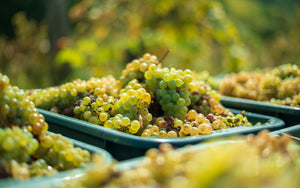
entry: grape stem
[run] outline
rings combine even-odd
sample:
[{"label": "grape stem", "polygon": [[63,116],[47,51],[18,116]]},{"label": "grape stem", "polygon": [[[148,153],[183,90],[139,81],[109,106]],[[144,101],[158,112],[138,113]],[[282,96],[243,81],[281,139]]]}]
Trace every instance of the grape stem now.
[{"label": "grape stem", "polygon": [[140,125],[143,129],[143,119],[140,113],[139,115]]},{"label": "grape stem", "polygon": [[282,133],[282,134],[291,138],[297,141],[300,141],[300,138],[293,136],[290,135],[285,133]]},{"label": "grape stem", "polygon": [[160,63],[165,59],[168,54],[170,50],[168,48],[167,50],[164,54],[160,59],[159,61]]}]

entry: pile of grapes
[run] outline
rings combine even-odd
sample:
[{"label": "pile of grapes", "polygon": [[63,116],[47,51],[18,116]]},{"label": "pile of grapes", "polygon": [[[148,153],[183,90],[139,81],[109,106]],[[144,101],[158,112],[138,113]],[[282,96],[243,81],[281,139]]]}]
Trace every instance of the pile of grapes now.
[{"label": "pile of grapes", "polygon": [[73,146],[73,143],[60,135],[56,134],[47,133],[48,125],[45,121],[44,117],[37,110],[34,104],[18,87],[10,85],[8,77],[0,73],[0,179],[11,177],[18,179],[27,179],[34,176],[38,176],[51,175],[64,170],[80,167],[90,161],[90,153],[87,151]]},{"label": "pile of grapes", "polygon": [[142,58],[134,60],[127,65],[118,81],[111,76],[100,78],[91,78],[87,81],[77,80],[59,86],[38,90],[34,90],[26,93],[30,96],[30,100],[34,101],[37,107],[83,120],[112,129],[139,136],[146,137],[152,136],[159,137],[180,137],[210,134],[214,130],[237,126],[253,126],[242,113],[235,115],[223,107],[220,103],[220,95],[206,84],[202,81],[194,80],[192,74],[192,70],[179,70],[163,67],[155,55],[145,54]]},{"label": "pile of grapes", "polygon": [[254,72],[250,73],[242,72],[236,74],[232,74],[225,77],[220,87],[219,92],[223,95],[249,99],[268,102],[276,104],[298,107],[300,107],[300,69],[295,65],[285,64],[266,72]]},{"label": "pile of grapes", "polygon": [[98,167],[97,162],[86,174],[80,181],[67,183],[66,187],[162,187],[231,187],[286,187],[295,188],[300,186],[300,168],[299,151],[288,136],[276,137],[271,137],[266,130],[259,132],[257,136],[251,135],[234,142],[224,142],[224,138],[221,142],[209,142],[209,146],[196,149],[173,150],[171,146],[167,144],[163,144],[157,149],[151,149],[146,152],[145,156],[141,161],[137,161],[136,167],[128,169],[120,169],[120,166],[112,166],[105,168]]}]

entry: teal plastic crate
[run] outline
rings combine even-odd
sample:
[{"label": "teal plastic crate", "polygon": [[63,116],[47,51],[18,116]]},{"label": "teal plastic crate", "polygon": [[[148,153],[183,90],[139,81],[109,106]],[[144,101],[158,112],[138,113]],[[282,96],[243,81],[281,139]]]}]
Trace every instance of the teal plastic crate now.
[{"label": "teal plastic crate", "polygon": [[221,101],[221,102],[225,107],[239,109],[253,112],[272,116],[277,117],[281,119],[285,122],[286,127],[292,126],[293,125],[300,124],[300,108],[281,105],[278,105],[265,102],[258,101],[247,99],[232,97],[226,96],[222,96]]},{"label": "teal plastic crate", "polygon": [[[124,160],[136,157],[143,156],[146,150],[150,148],[157,148],[162,143],[169,143],[176,147],[180,147],[191,144],[196,144],[202,141],[210,138],[240,134],[256,133],[263,129],[276,130],[284,127],[284,122],[278,118],[252,113],[246,113],[248,120],[254,124],[258,122],[264,123],[261,125],[250,127],[243,126],[230,128],[222,130],[213,131],[211,135],[190,136],[182,138],[167,138],[141,137],[132,135],[115,130],[108,129],[102,126],[98,126],[85,121],[39,109],[38,109],[41,114],[43,114],[46,120],[49,124],[49,131],[60,133],[67,136],[102,148],[111,153],[114,158],[118,160]],[[232,110],[233,113],[241,113],[237,110]]]},{"label": "teal plastic crate", "polygon": [[288,134],[295,137],[300,138],[300,124],[292,126],[286,128],[275,131],[273,131],[269,134],[275,135],[278,135],[279,136],[283,133]]},{"label": "teal plastic crate", "polygon": [[[0,187],[3,188],[29,188],[40,187],[47,188],[62,187],[66,181],[71,181],[81,177],[85,174],[85,172],[91,165],[92,164],[88,164],[84,166],[85,167],[64,171],[59,173],[51,176],[38,177],[34,177],[27,180],[16,180],[11,178],[3,179],[0,180]],[[81,142],[70,138],[66,138],[72,142],[73,142],[74,146],[87,150],[92,153],[96,153],[102,156],[106,165],[110,165],[111,164],[113,159],[111,155],[106,151],[98,147]]]}]

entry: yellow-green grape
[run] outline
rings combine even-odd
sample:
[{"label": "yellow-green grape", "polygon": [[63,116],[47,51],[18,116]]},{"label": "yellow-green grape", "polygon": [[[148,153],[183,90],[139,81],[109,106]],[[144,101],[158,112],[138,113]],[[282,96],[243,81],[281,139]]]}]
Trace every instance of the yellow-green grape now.
[{"label": "yellow-green grape", "polygon": [[205,123],[201,123],[203,124],[199,124],[198,129],[200,134],[205,135],[211,134],[212,130],[212,128],[209,124]]},{"label": "yellow-green grape", "polygon": [[182,127],[183,123],[180,119],[175,119],[174,124],[175,129],[177,127]]},{"label": "yellow-green grape", "polygon": [[114,120],[113,118],[113,127],[116,129],[120,129],[122,124],[122,122],[119,118],[115,118]]},{"label": "yellow-green grape", "polygon": [[180,130],[178,134],[179,136],[180,137],[184,137],[188,135],[184,133],[183,130]]},{"label": "yellow-green grape", "polygon": [[126,126],[130,125],[130,119],[127,117],[123,117],[122,120],[122,126]]},{"label": "yellow-green grape", "polygon": [[177,137],[178,136],[176,132],[174,131],[168,131],[167,135],[169,136],[167,137]]},{"label": "yellow-green grape", "polygon": [[190,130],[189,134],[192,136],[194,136],[199,135],[199,131],[198,127],[192,127]]},{"label": "yellow-green grape", "polygon": [[215,119],[214,123],[213,121],[211,125],[214,130],[217,130],[221,128],[222,126],[223,121],[222,123],[222,121],[217,119],[216,121]]},{"label": "yellow-green grape", "polygon": [[209,120],[206,119],[203,114],[201,114],[201,113],[197,115],[195,119],[196,122],[200,124],[203,123],[209,123]]},{"label": "yellow-green grape", "polygon": [[198,113],[194,110],[189,110],[189,112],[187,114],[187,119],[191,120],[195,120],[196,116],[197,118]]},{"label": "yellow-green grape", "polygon": [[113,122],[111,120],[107,120],[106,122],[105,120],[104,127],[111,129],[113,126]]},{"label": "yellow-green grape", "polygon": [[101,114],[100,112],[99,119],[99,120],[103,122],[107,120],[109,117],[108,113],[104,112],[102,112]]},{"label": "yellow-green grape", "polygon": [[150,137],[151,135],[151,130],[147,129],[146,129],[142,132],[141,137]]},{"label": "yellow-green grape", "polygon": [[129,126],[129,131],[133,134],[135,134],[140,128],[140,122],[136,120],[134,120],[133,122],[132,120],[130,127]]},{"label": "yellow-green grape", "polygon": [[93,117],[90,117],[88,121],[93,124],[97,124],[96,125],[100,124],[99,118],[95,116],[91,116]]},{"label": "yellow-green grape", "polygon": [[181,127],[183,128],[181,129],[183,133],[187,135],[188,134],[190,133],[191,128],[192,128],[190,124],[185,124]]},{"label": "yellow-green grape", "polygon": [[168,137],[168,135],[166,131],[164,130],[160,130],[159,132],[159,136],[162,137]]}]

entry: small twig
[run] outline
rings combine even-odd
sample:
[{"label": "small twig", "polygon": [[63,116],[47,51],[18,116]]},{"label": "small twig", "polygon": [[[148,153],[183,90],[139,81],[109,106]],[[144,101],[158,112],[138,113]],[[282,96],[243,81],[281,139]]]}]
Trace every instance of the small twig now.
[{"label": "small twig", "polygon": [[139,114],[140,125],[143,129],[143,119],[141,114]]},{"label": "small twig", "polygon": [[291,138],[297,141],[300,141],[300,138],[293,136],[290,135],[285,133],[282,133],[282,134]]},{"label": "small twig", "polygon": [[164,55],[160,58],[159,62],[161,62],[165,59],[168,54],[170,50],[168,48]]}]

